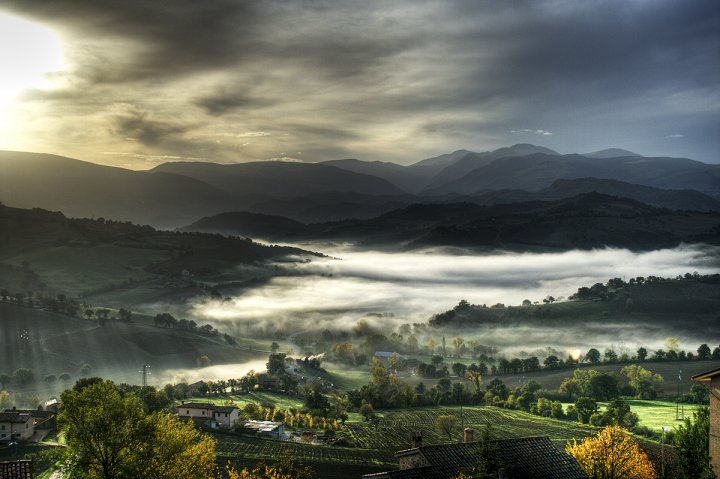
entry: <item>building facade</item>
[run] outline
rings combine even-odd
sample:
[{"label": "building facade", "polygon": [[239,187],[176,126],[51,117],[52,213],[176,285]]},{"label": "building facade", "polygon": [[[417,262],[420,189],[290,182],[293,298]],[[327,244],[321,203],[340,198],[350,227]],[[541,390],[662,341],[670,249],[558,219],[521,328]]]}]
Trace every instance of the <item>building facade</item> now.
[{"label": "building facade", "polygon": [[720,368],[719,368],[696,375],[692,377],[693,380],[702,383],[708,388],[710,403],[710,418],[709,445],[711,464],[716,475],[720,475]]},{"label": "building facade", "polygon": [[0,412],[0,442],[20,441],[28,440],[33,436],[35,431],[34,427],[35,419],[29,414],[16,411]]}]

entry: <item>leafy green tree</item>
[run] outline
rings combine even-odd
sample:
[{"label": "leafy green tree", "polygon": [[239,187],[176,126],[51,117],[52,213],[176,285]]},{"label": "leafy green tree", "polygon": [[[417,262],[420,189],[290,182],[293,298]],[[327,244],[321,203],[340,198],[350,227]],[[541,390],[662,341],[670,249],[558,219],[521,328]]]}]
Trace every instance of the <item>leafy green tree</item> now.
[{"label": "leafy green tree", "polygon": [[704,343],[699,346],[697,350],[699,360],[707,360],[711,358],[711,351],[709,347],[706,343]]},{"label": "leafy green tree", "polygon": [[577,379],[567,377],[569,378],[564,379],[559,388],[560,392],[561,392],[567,395],[569,400],[580,395],[583,392]]},{"label": "leafy green tree", "polygon": [[647,359],[648,352],[646,348],[642,347],[639,347],[637,351],[637,359],[640,361],[645,361],[646,357]]},{"label": "leafy green tree", "polygon": [[710,416],[708,408],[702,407],[693,413],[693,419],[685,418],[683,424],[676,427],[673,442],[678,451],[678,463],[685,478],[709,479],[715,477],[711,469],[709,450],[709,432]]},{"label": "leafy green tree", "polygon": [[466,371],[467,371],[467,367],[465,364],[457,362],[453,364],[451,369],[455,375],[459,377],[463,377],[464,376]]},{"label": "leafy green tree", "polygon": [[215,440],[198,432],[192,423],[184,423],[173,417],[159,413],[148,415],[144,412],[141,400],[132,393],[123,394],[111,381],[86,382],[80,387],[67,390],[61,395],[62,409],[58,419],[58,426],[65,435],[67,447],[59,450],[57,461],[66,476],[72,479],[212,479],[215,467]]},{"label": "leafy green tree", "polygon": [[591,348],[586,354],[585,356],[585,360],[593,364],[596,364],[600,362],[601,356],[600,352],[596,349],[595,348]]},{"label": "leafy green tree", "polygon": [[590,424],[597,426],[605,426],[616,425],[628,429],[634,427],[638,421],[638,416],[634,413],[632,413],[629,405],[621,399],[615,399],[609,403],[605,411],[601,413],[595,413],[590,418]]},{"label": "leafy green tree", "polygon": [[588,423],[592,415],[598,412],[598,406],[595,400],[591,398],[587,397],[579,397],[575,404],[575,410],[578,416],[578,421],[584,424]]},{"label": "leafy green tree", "polygon": [[142,471],[138,470],[137,458],[131,452],[141,450],[150,431],[144,428],[144,413],[139,399],[131,395],[122,397],[116,386],[110,381],[104,381],[78,389],[66,390],[61,396],[63,407],[58,419],[58,426],[65,434],[67,444],[64,466],[73,478],[86,478],[119,479],[139,477]]},{"label": "leafy green tree", "polygon": [[637,398],[644,399],[653,399],[657,396],[656,389],[656,384],[662,383],[665,379],[660,375],[652,372],[638,365],[634,364],[623,367],[620,373],[626,376],[631,387],[635,390]]}]

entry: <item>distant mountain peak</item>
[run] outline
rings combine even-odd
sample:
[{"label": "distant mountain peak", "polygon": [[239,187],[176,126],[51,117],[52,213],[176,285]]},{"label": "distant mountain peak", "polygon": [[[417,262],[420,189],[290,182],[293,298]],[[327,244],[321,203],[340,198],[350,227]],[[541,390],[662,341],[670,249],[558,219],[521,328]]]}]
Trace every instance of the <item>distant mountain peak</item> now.
[{"label": "distant mountain peak", "polygon": [[599,159],[608,158],[631,157],[642,157],[642,155],[632,152],[628,150],[617,148],[609,148],[581,155],[590,158],[595,158]]},{"label": "distant mountain peak", "polygon": [[519,143],[508,147],[503,147],[493,151],[492,154],[501,154],[506,152],[512,156],[524,156],[532,154],[541,153],[551,155],[560,155],[557,151],[544,147],[527,143]]}]

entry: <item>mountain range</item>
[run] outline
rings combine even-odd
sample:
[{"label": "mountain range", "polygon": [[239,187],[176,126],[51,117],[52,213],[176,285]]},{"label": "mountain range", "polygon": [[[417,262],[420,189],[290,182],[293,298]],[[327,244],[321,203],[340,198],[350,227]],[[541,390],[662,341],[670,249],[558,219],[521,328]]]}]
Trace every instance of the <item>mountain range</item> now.
[{"label": "mountain range", "polygon": [[591,153],[563,155],[546,148],[525,143],[486,152],[462,150],[419,161],[407,166],[386,162],[349,159],[312,163],[271,161],[231,164],[203,162],[168,162],[146,171],[136,171],[46,154],[0,151],[0,201],[10,206],[59,210],[71,217],[102,217],[147,224],[160,228],[175,228],[190,224],[199,218],[240,211],[285,217],[305,224],[349,219],[369,219],[415,203],[472,203],[480,205],[559,199],[592,192],[633,199],[654,206],[675,210],[720,211],[720,166],[682,158],[644,157],[626,150],[609,149]]}]

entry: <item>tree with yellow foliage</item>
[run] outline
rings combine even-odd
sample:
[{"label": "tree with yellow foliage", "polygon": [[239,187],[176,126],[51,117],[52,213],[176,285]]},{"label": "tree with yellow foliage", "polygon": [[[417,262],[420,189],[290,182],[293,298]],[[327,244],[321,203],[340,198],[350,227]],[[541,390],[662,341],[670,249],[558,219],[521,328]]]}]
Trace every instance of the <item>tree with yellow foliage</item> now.
[{"label": "tree with yellow foliage", "polygon": [[574,440],[572,446],[569,442],[566,446],[566,451],[574,457],[591,479],[656,479],[656,472],[651,462],[645,453],[633,439],[627,431],[618,426],[608,426],[599,432],[596,437],[589,437],[579,444]]}]

